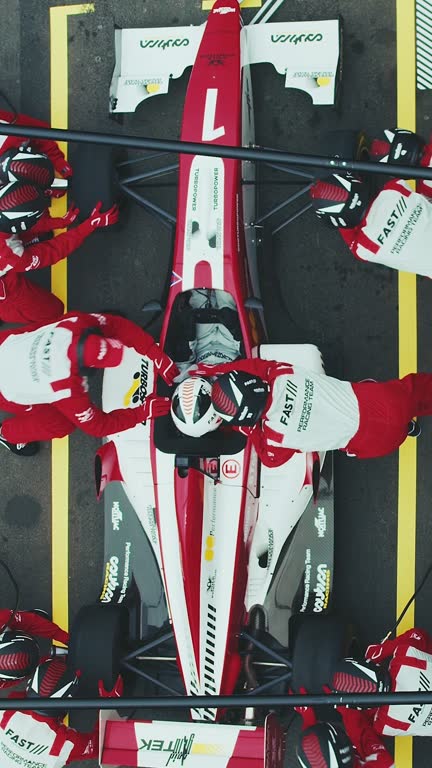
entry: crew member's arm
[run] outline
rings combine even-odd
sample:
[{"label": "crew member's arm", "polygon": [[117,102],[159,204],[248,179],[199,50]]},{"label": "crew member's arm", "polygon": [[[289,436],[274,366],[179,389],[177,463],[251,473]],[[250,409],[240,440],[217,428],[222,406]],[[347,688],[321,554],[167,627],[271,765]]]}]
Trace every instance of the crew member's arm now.
[{"label": "crew member's arm", "polygon": [[216,376],[233,371],[243,371],[258,376],[266,382],[270,381],[277,375],[293,373],[293,367],[289,364],[255,358],[250,358],[246,359],[238,359],[232,362],[219,365],[201,365],[190,369],[190,375]]},{"label": "crew member's arm", "polygon": [[342,707],[336,707],[341,716],[346,732],[350,741],[353,745],[358,756],[358,762],[354,762],[355,768],[360,768],[363,766],[368,766],[373,763],[374,768],[394,768],[394,760],[392,756],[388,751],[379,736],[375,731],[373,727],[373,717],[376,710],[368,710],[364,711]]},{"label": "crew member's arm", "polygon": [[170,398],[153,395],[148,395],[143,405],[134,408],[116,409],[108,413],[96,407],[84,392],[82,394],[52,403],[70,421],[89,435],[100,438],[132,428],[148,419],[168,414],[170,409]]},{"label": "crew member's arm", "polygon": [[51,217],[48,209],[43,216],[38,219],[31,229],[21,234],[24,247],[28,247],[32,242],[37,242],[36,235],[52,232],[57,229],[64,229],[72,224],[76,219],[79,214],[79,209],[73,205],[72,206],[63,217]]},{"label": "crew member's arm", "polygon": [[421,629],[414,628],[408,630],[404,633],[392,639],[384,640],[381,644],[369,645],[366,651],[365,658],[369,661],[378,663],[393,656],[400,646],[413,646],[425,652],[432,653],[432,639],[428,633]]},{"label": "crew member's arm", "polygon": [[153,362],[157,373],[162,376],[168,384],[172,384],[174,378],[178,373],[177,367],[171,359],[159,346],[154,340],[152,336],[135,323],[123,317],[109,314],[96,314],[90,316],[96,318],[105,336],[112,337],[116,339],[126,346],[135,349],[137,353],[149,357]]},{"label": "crew member's arm", "polygon": [[260,422],[252,427],[235,427],[235,429],[249,437],[252,442],[260,460],[266,466],[275,468],[281,466],[287,462],[297,451],[293,449],[270,444],[265,435]]},{"label": "crew member's arm", "polygon": [[[21,630],[35,636],[52,639],[67,645],[69,641],[69,634],[63,630],[56,624],[45,617],[30,611],[17,611],[8,626],[12,629]],[[0,626],[8,620],[2,621],[3,610],[0,613]]]},{"label": "crew member's arm", "polygon": [[25,272],[55,264],[67,257],[82,244],[84,240],[98,228],[108,226],[115,223],[118,219],[118,210],[116,205],[104,214],[100,214],[100,204],[98,204],[88,219],[76,227],[65,232],[52,239],[24,247],[22,240],[14,234],[0,240],[0,271],[11,269],[18,272]]}]

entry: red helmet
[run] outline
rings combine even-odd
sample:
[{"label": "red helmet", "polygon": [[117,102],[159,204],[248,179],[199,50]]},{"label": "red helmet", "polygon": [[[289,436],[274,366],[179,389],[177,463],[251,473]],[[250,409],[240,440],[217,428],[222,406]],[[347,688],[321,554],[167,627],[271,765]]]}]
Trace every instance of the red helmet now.
[{"label": "red helmet", "polygon": [[400,164],[415,166],[419,166],[425,146],[424,140],[418,135],[410,130],[400,129],[385,129],[382,138],[376,138],[371,142],[370,153],[372,159],[383,163]]},{"label": "red helmet", "polygon": [[[77,675],[70,672],[64,659],[62,658],[54,658],[46,661],[38,666],[27,686],[27,694],[28,698],[55,698],[64,699],[72,697],[76,692],[79,682]],[[67,710],[43,710],[35,709],[34,711],[46,717],[59,717],[63,720]]]},{"label": "red helmet", "polygon": [[325,179],[317,181],[309,191],[313,206],[318,217],[324,220],[334,227],[341,228],[352,228],[358,225],[362,219],[370,202],[370,193],[368,184],[361,178],[346,172],[333,174]]},{"label": "red helmet", "polygon": [[53,165],[47,155],[35,151],[29,146],[23,146],[19,148],[11,148],[0,155],[0,184],[5,184],[15,181],[24,181],[38,186],[45,190],[50,188],[53,182],[55,174]]},{"label": "red helmet", "polygon": [[6,630],[0,637],[0,680],[17,681],[27,678],[35,671],[40,659],[39,646],[34,638],[24,633],[10,630]]},{"label": "red helmet", "polygon": [[234,426],[252,426],[257,423],[266,408],[269,392],[269,387],[262,379],[252,374],[242,371],[234,371],[218,376],[212,387],[211,398],[214,409],[220,417]]},{"label": "red helmet", "polygon": [[353,753],[351,744],[345,731],[340,725],[320,722],[302,731],[297,748],[297,756],[299,764],[304,768],[315,768],[319,766],[323,768],[353,768]]},{"label": "red helmet", "polygon": [[11,233],[18,233],[30,229],[42,215],[49,205],[49,199],[41,188],[26,182],[18,181],[8,183],[8,184],[0,188],[0,232]]},{"label": "red helmet", "polygon": [[334,669],[331,684],[332,689],[337,692],[356,693],[365,693],[386,692],[390,690],[390,675],[386,669],[375,664],[368,662],[347,658],[338,662]]}]

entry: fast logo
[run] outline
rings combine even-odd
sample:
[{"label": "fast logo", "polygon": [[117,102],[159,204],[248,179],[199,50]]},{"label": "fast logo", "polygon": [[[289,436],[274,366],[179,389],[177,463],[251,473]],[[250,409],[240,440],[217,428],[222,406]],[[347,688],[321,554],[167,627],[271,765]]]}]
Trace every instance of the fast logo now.
[{"label": "fast logo", "polygon": [[283,411],[279,422],[286,426],[288,425],[288,421],[292,413],[294,406],[297,394],[297,386],[289,377],[286,382],[285,401]]},{"label": "fast logo", "polygon": [[33,755],[39,755],[43,754],[47,749],[48,751],[48,746],[39,743],[35,743],[26,739],[21,737],[18,733],[15,733],[10,727],[6,731],[6,736],[19,747],[23,748]]},{"label": "fast logo", "polygon": [[396,224],[400,219],[404,213],[407,209],[408,205],[405,197],[401,196],[398,201],[394,209],[391,214],[388,218],[386,223],[381,233],[377,237],[378,242],[382,245],[384,244],[385,240],[391,233]]}]

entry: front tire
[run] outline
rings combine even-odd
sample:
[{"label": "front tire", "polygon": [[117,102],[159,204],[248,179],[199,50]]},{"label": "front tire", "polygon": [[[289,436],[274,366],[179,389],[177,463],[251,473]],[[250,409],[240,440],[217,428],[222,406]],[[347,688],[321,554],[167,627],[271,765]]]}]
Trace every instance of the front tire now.
[{"label": "front tire", "polygon": [[79,692],[82,696],[97,697],[99,680],[103,681],[104,686],[107,691],[112,689],[120,672],[121,660],[127,648],[128,634],[128,613],[126,608],[120,605],[113,605],[98,603],[81,607],[73,623],[70,635],[68,666],[72,672],[81,671]]},{"label": "front tire", "polygon": [[291,658],[293,667],[291,685],[292,690],[298,693],[302,687],[309,693],[322,693],[323,685],[330,685],[335,665],[341,660],[352,653],[355,637],[353,626],[349,624],[339,617],[319,614],[297,614],[290,618],[290,642]]}]

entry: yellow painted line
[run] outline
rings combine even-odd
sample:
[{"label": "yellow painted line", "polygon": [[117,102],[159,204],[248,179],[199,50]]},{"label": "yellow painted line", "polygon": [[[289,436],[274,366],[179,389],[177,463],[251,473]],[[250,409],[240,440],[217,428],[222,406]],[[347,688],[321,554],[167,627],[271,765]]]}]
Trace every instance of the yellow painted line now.
[{"label": "yellow painted line", "polygon": [[[262,5],[262,0],[245,0],[241,4],[241,8],[260,8]],[[202,0],[202,10],[211,10],[216,0]]]},{"label": "yellow painted line", "polygon": [[[67,630],[69,609],[68,590],[68,506],[69,484],[69,438],[63,438],[52,441],[52,602],[53,620]],[[83,4],[58,6],[50,8],[50,97],[51,109],[50,120],[53,127],[60,128],[68,128],[68,94],[69,90],[68,73],[68,16],[86,13],[94,11],[94,4]],[[51,289],[64,303],[67,312],[67,259],[51,267]],[[54,216],[61,216],[66,212],[67,204],[65,197],[53,201],[52,212]],[[67,147],[63,143],[61,147],[66,155]]]},{"label": "yellow painted line", "polygon": [[[406,439],[399,452],[397,554],[396,616],[400,614],[415,589],[416,535],[417,441]],[[397,125],[402,128],[416,130],[416,60],[415,37],[415,0],[396,0],[397,62]],[[417,371],[417,282],[416,275],[399,272],[398,277],[399,307],[399,377]],[[413,763],[413,743],[411,737],[400,737],[395,739],[395,768],[411,768]],[[413,603],[398,628],[398,634],[415,625],[415,607]]]}]

